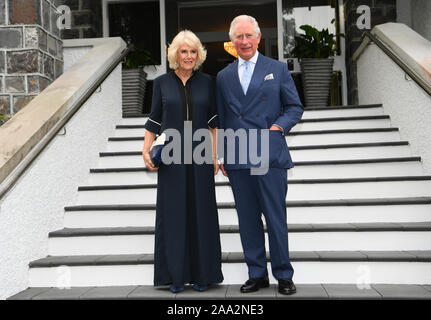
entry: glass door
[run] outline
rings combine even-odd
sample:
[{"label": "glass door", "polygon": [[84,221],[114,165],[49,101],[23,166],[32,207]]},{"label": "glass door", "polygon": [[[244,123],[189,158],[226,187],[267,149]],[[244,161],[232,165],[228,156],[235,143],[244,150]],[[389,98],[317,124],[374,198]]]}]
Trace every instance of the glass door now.
[{"label": "glass door", "polygon": [[165,33],[165,19],[164,4],[165,0],[103,0],[104,37],[122,37],[127,43],[131,44],[144,55],[143,59],[149,61],[149,65],[144,68],[148,75],[147,78],[151,80],[166,72]]},{"label": "glass door", "polygon": [[178,30],[188,29],[194,32],[200,39],[203,44],[207,49],[207,59],[204,64],[202,71],[210,74],[215,77],[219,71],[229,64],[233,62],[236,58],[227,52],[224,47],[226,42],[230,41],[228,33],[229,32],[230,24],[234,17],[243,14],[251,15],[258,21],[262,35],[261,42],[258,49],[261,53],[278,60],[277,6],[277,0],[233,1],[180,1],[177,3],[178,9]]}]

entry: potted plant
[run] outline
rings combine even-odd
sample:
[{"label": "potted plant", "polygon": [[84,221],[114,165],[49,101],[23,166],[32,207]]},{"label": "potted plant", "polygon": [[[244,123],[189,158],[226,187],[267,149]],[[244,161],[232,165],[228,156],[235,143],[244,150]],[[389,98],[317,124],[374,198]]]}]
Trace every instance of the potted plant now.
[{"label": "potted plant", "polygon": [[302,80],[304,92],[305,107],[316,106],[327,106],[330,92],[330,88],[334,59],[333,59],[335,47],[335,35],[330,33],[327,29],[318,30],[310,25],[303,25],[299,27],[306,33],[295,36],[296,45],[292,52],[292,54],[299,59],[302,73]]},{"label": "potted plant", "polygon": [[148,65],[155,65],[156,63],[152,57],[150,52],[141,45],[132,46],[131,52],[128,54],[123,62],[122,77],[122,89],[123,111],[123,117],[142,116],[143,112],[144,100],[147,78],[147,74],[144,70],[144,67]]}]

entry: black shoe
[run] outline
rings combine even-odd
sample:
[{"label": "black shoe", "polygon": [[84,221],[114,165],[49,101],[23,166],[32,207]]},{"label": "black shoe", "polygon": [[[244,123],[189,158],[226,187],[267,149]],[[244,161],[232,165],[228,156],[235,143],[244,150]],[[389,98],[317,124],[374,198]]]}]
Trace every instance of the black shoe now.
[{"label": "black shoe", "polygon": [[282,294],[288,295],[296,293],[296,288],[292,280],[290,279],[279,279],[278,281],[279,283],[278,288],[278,292]]},{"label": "black shoe", "polygon": [[241,286],[240,290],[242,293],[246,293],[258,291],[261,288],[265,288],[269,287],[269,281],[267,276],[263,278],[251,278],[248,280],[246,282],[243,286]]}]

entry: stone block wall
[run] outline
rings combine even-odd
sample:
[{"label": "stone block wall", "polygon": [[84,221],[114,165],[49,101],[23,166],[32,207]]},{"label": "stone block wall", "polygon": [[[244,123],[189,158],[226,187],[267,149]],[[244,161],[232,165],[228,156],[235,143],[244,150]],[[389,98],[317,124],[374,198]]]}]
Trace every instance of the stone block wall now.
[{"label": "stone block wall", "polygon": [[357,8],[362,5],[366,5],[370,8],[371,18],[371,28],[366,30],[369,31],[376,25],[377,25],[389,22],[396,22],[396,0],[344,0],[345,31],[346,41],[346,67],[348,90],[348,104],[358,104],[358,98],[357,75],[356,64],[352,60],[352,56],[361,43],[361,36],[365,30],[358,29],[356,23],[359,16],[362,15],[356,12]]},{"label": "stone block wall", "polygon": [[6,119],[21,109],[39,93],[63,73],[63,47],[56,21],[59,15],[56,9],[55,0],[0,0],[0,115],[6,115]]},{"label": "stone block wall", "polygon": [[65,39],[90,38],[95,38],[102,37],[103,33],[102,0],[56,0],[60,4],[67,5],[71,10],[71,29],[61,30],[62,38]]}]

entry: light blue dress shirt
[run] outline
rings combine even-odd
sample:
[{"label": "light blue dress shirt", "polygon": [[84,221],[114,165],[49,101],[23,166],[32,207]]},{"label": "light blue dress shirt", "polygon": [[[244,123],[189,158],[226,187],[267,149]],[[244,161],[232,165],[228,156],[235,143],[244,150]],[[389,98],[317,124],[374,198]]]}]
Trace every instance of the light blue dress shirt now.
[{"label": "light blue dress shirt", "polygon": [[[242,77],[245,67],[245,61],[247,60],[242,59],[239,55],[238,57],[238,74],[240,81],[242,78]],[[249,61],[250,61],[251,74],[253,74],[255,68],[259,53],[257,50],[255,54]]]}]

